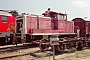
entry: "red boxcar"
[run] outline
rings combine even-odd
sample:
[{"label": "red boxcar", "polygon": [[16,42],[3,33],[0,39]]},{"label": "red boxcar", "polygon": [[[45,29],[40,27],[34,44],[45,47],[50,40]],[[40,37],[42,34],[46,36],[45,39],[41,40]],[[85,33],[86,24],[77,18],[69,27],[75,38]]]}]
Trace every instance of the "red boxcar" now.
[{"label": "red boxcar", "polygon": [[90,35],[90,21],[86,21],[85,23],[86,29],[86,35]]},{"label": "red boxcar", "polygon": [[85,20],[81,18],[75,18],[71,21],[74,21],[74,24],[76,31],[77,29],[76,28],[79,28],[80,30],[80,36],[85,36],[86,32],[85,24]]}]

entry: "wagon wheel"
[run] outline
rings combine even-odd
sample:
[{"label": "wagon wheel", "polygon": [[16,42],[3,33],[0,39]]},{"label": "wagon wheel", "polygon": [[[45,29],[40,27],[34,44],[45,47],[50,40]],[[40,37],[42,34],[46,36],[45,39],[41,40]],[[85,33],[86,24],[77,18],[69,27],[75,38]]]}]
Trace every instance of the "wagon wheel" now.
[{"label": "wagon wheel", "polygon": [[90,49],[90,36],[88,39],[88,46]]},{"label": "wagon wheel", "polygon": [[50,40],[46,39],[41,39],[39,45],[40,51],[44,51],[49,49],[49,45],[50,46],[48,42]]},{"label": "wagon wheel", "polygon": [[90,41],[88,41],[88,46],[90,49]]}]

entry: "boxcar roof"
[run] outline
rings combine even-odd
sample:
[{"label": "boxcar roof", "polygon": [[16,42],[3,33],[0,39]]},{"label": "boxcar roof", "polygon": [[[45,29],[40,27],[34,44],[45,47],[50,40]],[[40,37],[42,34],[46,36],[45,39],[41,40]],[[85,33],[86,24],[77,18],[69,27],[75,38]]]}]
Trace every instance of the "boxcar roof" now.
[{"label": "boxcar roof", "polygon": [[85,20],[81,18],[75,18],[71,21],[78,22],[84,21],[82,22],[86,21]]},{"label": "boxcar roof", "polygon": [[71,21],[90,21],[90,19],[86,18],[77,18],[79,17],[75,18]]}]

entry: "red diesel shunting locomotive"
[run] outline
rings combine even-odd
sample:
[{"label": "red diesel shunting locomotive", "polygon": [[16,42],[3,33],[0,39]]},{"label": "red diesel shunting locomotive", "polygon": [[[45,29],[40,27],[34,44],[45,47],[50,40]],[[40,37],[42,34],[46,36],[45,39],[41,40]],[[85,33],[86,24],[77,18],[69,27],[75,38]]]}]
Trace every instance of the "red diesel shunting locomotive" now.
[{"label": "red diesel shunting locomotive", "polygon": [[[25,40],[25,42],[29,43],[30,42],[31,43],[36,40],[40,40],[44,38],[49,38],[49,36],[57,34],[64,37],[65,36],[71,36],[75,34],[74,31],[74,22],[72,21],[67,21],[67,14],[60,13],[52,11],[51,12],[49,8],[47,12],[46,10],[45,14],[44,12],[42,16],[36,15],[29,15],[25,14],[17,16],[17,21],[16,19],[17,24],[16,28],[17,32],[16,30],[17,34],[17,36],[23,35],[22,36],[20,39]],[[23,30],[22,34],[19,29],[21,28],[22,26],[22,32]],[[18,37],[17,40],[19,40],[20,41]]]}]

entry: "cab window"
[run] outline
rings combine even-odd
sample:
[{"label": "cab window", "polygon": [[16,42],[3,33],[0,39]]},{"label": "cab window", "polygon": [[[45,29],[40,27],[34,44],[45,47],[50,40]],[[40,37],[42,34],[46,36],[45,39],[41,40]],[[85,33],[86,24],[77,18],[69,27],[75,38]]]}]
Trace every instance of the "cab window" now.
[{"label": "cab window", "polygon": [[57,18],[57,15],[56,14],[52,14],[51,17],[53,18]]},{"label": "cab window", "polygon": [[66,20],[66,15],[58,15],[58,19],[61,20]]},{"label": "cab window", "polygon": [[8,22],[8,17],[6,16],[2,16],[2,22]]}]

